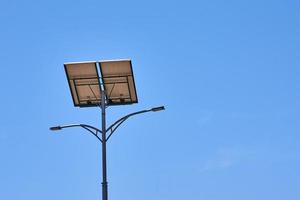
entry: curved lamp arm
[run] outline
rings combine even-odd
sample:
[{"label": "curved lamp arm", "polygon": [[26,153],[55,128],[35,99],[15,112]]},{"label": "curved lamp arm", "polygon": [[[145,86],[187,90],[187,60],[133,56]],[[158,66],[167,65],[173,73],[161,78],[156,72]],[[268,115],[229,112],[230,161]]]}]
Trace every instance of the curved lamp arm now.
[{"label": "curved lamp arm", "polygon": [[[102,131],[95,127],[85,124],[72,124],[68,125],[63,125],[51,127],[50,128],[51,131],[57,131],[65,128],[80,127],[84,128],[86,130],[95,136],[98,140],[102,142],[102,139],[98,136],[98,132],[102,133]],[[95,131],[92,131],[93,130]]]},{"label": "curved lamp arm", "polygon": [[[106,132],[110,131],[109,135],[108,136],[105,141],[105,142],[108,141],[108,140],[119,126],[125,121],[129,118],[135,115],[136,115],[148,112],[155,112],[165,110],[164,106],[159,106],[161,107],[156,107],[149,109],[131,113],[125,116],[124,116],[116,121],[111,125],[107,128]],[[50,127],[50,130],[53,131],[57,131],[65,128],[80,127],[84,128],[85,129],[96,137],[99,141],[103,142],[103,140],[98,136],[98,132],[101,133],[102,133],[102,131],[95,127],[85,124],[71,124],[69,125],[65,125]]]},{"label": "curved lamp arm", "polygon": [[110,133],[107,138],[106,141],[108,141],[108,140],[119,126],[125,121],[129,118],[135,115],[136,115],[148,112],[155,112],[165,110],[164,106],[159,106],[161,107],[156,107],[146,110],[144,110],[136,112],[131,113],[125,116],[124,116],[116,121],[111,125],[107,128],[106,132],[110,131]]}]

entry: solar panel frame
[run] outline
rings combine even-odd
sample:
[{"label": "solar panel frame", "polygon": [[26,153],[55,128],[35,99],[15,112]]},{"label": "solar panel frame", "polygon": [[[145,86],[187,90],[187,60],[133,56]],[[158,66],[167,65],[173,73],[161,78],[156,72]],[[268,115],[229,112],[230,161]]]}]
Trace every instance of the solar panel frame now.
[{"label": "solar panel frame", "polygon": [[[97,67],[97,62],[95,61],[89,61],[85,62],[80,62],[64,63],[65,72],[67,77],[69,88],[70,89],[73,102],[74,106],[83,108],[86,107],[98,107],[101,103],[101,88],[100,79]],[[85,77],[87,78],[84,79],[97,79],[97,84],[99,88],[99,104],[97,101],[98,101],[96,96],[95,98],[97,99],[93,102],[95,103],[90,102],[91,103],[82,103],[78,93],[78,89],[75,83],[76,80],[80,80],[78,79],[71,79],[71,78],[68,72],[68,66],[73,65],[79,65],[81,64],[94,64],[96,75],[90,78]],[[73,83],[74,85],[71,84],[71,81],[75,82]],[[93,91],[90,91],[94,94],[93,90],[91,89]],[[95,101],[97,102],[96,104]],[[72,88],[73,87],[75,88]],[[76,98],[78,99],[75,99]]]},{"label": "solar panel frame", "polygon": [[[101,78],[104,88],[104,89],[106,92],[107,105],[126,105],[131,104],[138,103],[138,97],[137,95],[135,81],[133,72],[132,63],[130,59],[121,59],[117,60],[102,60],[98,62],[101,74]],[[126,101],[128,102],[122,101],[121,97],[119,102],[113,102],[113,101],[107,93],[108,91],[108,87],[106,82],[105,79],[108,78],[108,77],[104,75],[103,68],[103,63],[109,63],[112,62],[129,62],[130,70],[130,74],[128,77],[127,75],[127,84],[128,90],[130,97],[131,101]],[[130,82],[128,79],[129,76],[132,78],[132,85],[133,89],[131,92]],[[135,100],[132,100],[132,91],[134,94]],[[116,76],[114,77],[119,78],[123,77],[125,76]],[[110,78],[112,78],[111,76]]]}]

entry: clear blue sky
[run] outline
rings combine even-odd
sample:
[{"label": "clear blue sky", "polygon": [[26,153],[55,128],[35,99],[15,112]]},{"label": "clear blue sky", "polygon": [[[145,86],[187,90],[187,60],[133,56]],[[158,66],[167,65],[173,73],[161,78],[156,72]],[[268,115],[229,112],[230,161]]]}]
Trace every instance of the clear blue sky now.
[{"label": "clear blue sky", "polygon": [[2,0],[0,4],[1,111],[0,142],[0,199],[11,200],[85,200],[100,199],[101,189],[101,149],[97,140],[80,129],[69,129],[56,134],[47,130],[51,125],[79,122],[100,126],[100,109],[74,109],[63,67],[63,62],[126,58],[132,59],[139,99],[139,104],[128,106],[108,108],[108,124],[126,113],[163,104],[168,109],[164,112],[141,115],[127,121],[108,143],[108,164],[109,198],[113,200],[202,200],[284,200],[300,200],[300,166],[300,80],[300,2],[295,0],[251,0],[157,1],[139,1],[135,0],[119,1],[82,0],[78,1],[64,0],[41,1],[33,0],[26,1]]}]

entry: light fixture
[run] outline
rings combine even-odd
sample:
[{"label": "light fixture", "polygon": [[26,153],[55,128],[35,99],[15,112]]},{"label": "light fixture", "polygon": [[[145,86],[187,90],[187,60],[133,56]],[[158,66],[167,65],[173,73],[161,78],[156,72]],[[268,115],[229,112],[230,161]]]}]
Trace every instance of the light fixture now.
[{"label": "light fixture", "polygon": [[50,127],[50,130],[53,131],[57,131],[63,129],[59,126],[53,126],[55,127]]},{"label": "light fixture", "polygon": [[155,107],[150,110],[154,112],[165,110],[165,107],[163,106],[159,106],[161,107]]},{"label": "light fixture", "polygon": [[101,108],[101,112],[102,128],[100,129],[90,125],[84,124],[70,124],[50,127],[50,131],[56,131],[67,128],[80,127],[92,134],[102,143],[102,200],[108,200],[108,194],[106,152],[106,145],[108,140],[119,126],[129,118],[136,115],[149,112],[155,112],[165,110],[164,106],[156,107],[131,113],[124,116],[117,120],[106,129],[106,107],[113,105],[124,105],[138,103],[138,101],[131,60],[126,59],[124,60],[105,60],[99,61],[79,62],[65,63],[64,66],[74,106],[79,107],[93,107],[97,106]]}]

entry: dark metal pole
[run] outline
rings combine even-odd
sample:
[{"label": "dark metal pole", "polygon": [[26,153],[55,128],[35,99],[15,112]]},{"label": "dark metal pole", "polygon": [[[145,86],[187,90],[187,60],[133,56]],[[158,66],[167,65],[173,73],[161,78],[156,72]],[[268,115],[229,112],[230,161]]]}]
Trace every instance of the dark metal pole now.
[{"label": "dark metal pole", "polygon": [[105,111],[106,107],[105,100],[105,91],[102,90],[101,93],[101,101],[102,119],[102,200],[108,200],[108,194],[107,179],[107,175],[106,158],[106,115]]}]

